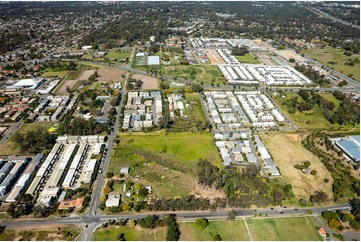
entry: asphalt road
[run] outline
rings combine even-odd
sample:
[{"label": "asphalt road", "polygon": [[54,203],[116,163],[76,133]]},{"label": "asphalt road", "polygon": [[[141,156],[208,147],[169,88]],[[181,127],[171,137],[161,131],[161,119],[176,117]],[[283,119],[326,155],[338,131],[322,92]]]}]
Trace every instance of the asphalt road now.
[{"label": "asphalt road", "polygon": [[7,128],[10,130],[7,130],[4,134],[3,138],[0,140],[0,144],[4,144],[8,141],[7,140],[11,138],[11,137],[18,129],[22,124],[23,122],[22,118],[20,121],[14,124],[11,124],[11,127]]},{"label": "asphalt road", "polygon": [[[119,215],[105,215],[101,214],[93,215],[87,215],[76,217],[68,217],[52,219],[45,219],[19,220],[0,223],[1,226],[6,226],[9,228],[15,228],[27,226],[40,226],[52,224],[74,224],[84,228],[88,225],[79,240],[91,240],[92,234],[95,227],[102,223],[108,222],[109,220],[116,219],[140,219],[150,215],[157,215],[161,217],[165,214],[176,214],[179,221],[180,220],[191,220],[202,217],[213,219],[219,218],[223,219],[227,217],[229,210],[218,210],[216,211],[181,211],[159,212],[137,213],[123,213]],[[312,210],[313,214],[328,210],[335,210],[339,209],[343,210],[347,210],[351,207],[347,204],[343,204],[339,205],[316,208],[284,208],[274,207],[274,209],[266,208],[268,209],[236,209],[237,216],[252,216],[256,213],[274,217],[293,216],[298,216],[307,214],[308,209]]]}]

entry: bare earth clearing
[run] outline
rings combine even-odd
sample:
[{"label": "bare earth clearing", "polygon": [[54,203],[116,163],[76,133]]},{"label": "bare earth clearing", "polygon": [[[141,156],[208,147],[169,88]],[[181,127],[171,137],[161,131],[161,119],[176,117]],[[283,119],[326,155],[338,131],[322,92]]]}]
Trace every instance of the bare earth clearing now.
[{"label": "bare earth clearing", "polygon": [[56,93],[58,95],[67,95],[69,94],[66,89],[67,89],[67,85],[71,90],[75,84],[76,84],[77,80],[67,80],[63,82],[62,85]]},{"label": "bare earth clearing", "polygon": [[151,77],[143,75],[138,74],[134,74],[132,77],[132,78],[137,80],[139,79],[143,82],[142,87],[142,89],[158,89],[158,79]]},{"label": "bare earth clearing", "polygon": [[88,80],[90,76],[94,74],[95,72],[95,70],[86,70],[81,76],[79,79],[80,80]]},{"label": "bare earth clearing", "polygon": [[206,51],[206,54],[212,65],[213,64],[225,64],[224,60],[222,58],[218,53],[216,50],[208,50],[210,51]]},{"label": "bare earth clearing", "polygon": [[122,78],[121,75],[126,73],[125,72],[125,71],[113,69],[107,68],[103,68],[105,69],[101,69],[97,70],[98,75],[99,77],[97,78],[98,82],[117,82],[121,81]]},{"label": "bare earth clearing", "polygon": [[[303,198],[308,200],[310,196],[317,190],[322,190],[327,193],[330,199],[333,197],[332,188],[333,179],[328,171],[316,156],[304,148],[300,141],[304,139],[297,134],[262,134],[261,137],[273,158],[281,173],[285,180],[291,184],[292,184],[293,190],[295,194],[298,198]],[[310,161],[311,163],[310,169],[318,171],[316,175],[306,174],[294,167],[294,165],[303,163],[305,161]],[[329,179],[328,183],[323,182],[325,178]]]}]

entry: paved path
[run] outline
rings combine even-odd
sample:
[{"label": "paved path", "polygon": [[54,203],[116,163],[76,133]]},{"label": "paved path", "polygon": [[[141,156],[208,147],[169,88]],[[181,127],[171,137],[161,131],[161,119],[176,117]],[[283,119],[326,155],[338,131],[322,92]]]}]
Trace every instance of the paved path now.
[{"label": "paved path", "polygon": [[321,228],[322,226],[330,236],[329,235],[329,240],[334,241],[333,236],[333,231],[326,225],[324,225],[322,221],[319,217],[319,215],[313,215],[314,218]]},{"label": "paved path", "polygon": [[253,238],[251,234],[250,230],[248,226],[248,224],[244,216],[243,215],[242,220],[243,220],[248,234],[250,241],[253,241]]}]

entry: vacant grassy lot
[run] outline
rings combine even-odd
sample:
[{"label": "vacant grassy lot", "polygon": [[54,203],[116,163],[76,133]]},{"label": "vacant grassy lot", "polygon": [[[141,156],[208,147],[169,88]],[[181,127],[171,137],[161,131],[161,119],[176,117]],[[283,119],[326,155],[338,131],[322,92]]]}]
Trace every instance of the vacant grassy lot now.
[{"label": "vacant grassy lot", "polygon": [[257,241],[295,241],[299,240],[304,241],[318,241],[322,240],[316,228],[318,225],[313,217],[297,217],[293,218],[274,218],[246,219],[251,232],[253,239]]},{"label": "vacant grassy lot", "polygon": [[106,56],[106,57],[110,59],[112,58],[117,59],[130,58],[131,52],[132,51],[127,51],[114,49],[109,51],[108,52]]},{"label": "vacant grassy lot", "polygon": [[298,96],[298,100],[300,101],[303,99],[296,93],[287,93],[286,98],[282,98],[279,96],[273,99],[276,101],[276,102],[282,109],[295,125],[300,129],[328,129],[332,127],[332,124],[323,116],[322,112],[319,107],[315,105],[312,110],[308,111],[299,112],[298,109],[294,114],[290,114],[289,110],[288,110],[287,106],[282,104],[285,101]]},{"label": "vacant grassy lot", "polygon": [[[45,226],[40,226],[34,227],[32,226],[24,227],[17,229],[8,229],[6,228],[4,232],[0,234],[0,241],[18,241],[20,240],[27,241],[35,240],[33,241],[40,241],[44,240],[49,241],[74,241],[78,237],[81,232],[80,228],[76,226],[72,225],[71,226],[67,225],[49,225]],[[60,228],[58,235],[58,228]],[[68,237],[68,232],[70,233]]]},{"label": "vacant grassy lot", "polygon": [[30,155],[23,152],[21,152],[19,147],[15,141],[14,140],[14,136],[18,133],[26,133],[30,130],[35,129],[39,127],[43,129],[48,129],[55,124],[53,123],[55,122],[33,122],[35,123],[24,124],[19,128],[5,144],[0,144],[0,154],[1,156],[8,155]]},{"label": "vacant grassy lot", "polygon": [[[328,171],[316,156],[304,148],[301,143],[302,137],[298,134],[277,134],[274,133],[270,134],[262,134],[260,135],[262,139],[273,158],[285,180],[292,185],[293,191],[298,198],[303,198],[307,200],[315,191],[320,189],[324,191],[329,195],[329,199],[333,198],[332,185],[333,179]],[[312,166],[308,167],[317,171],[317,175],[306,174],[294,167],[295,164],[300,164],[305,161],[310,161]],[[330,179],[328,183],[322,181],[326,178]]]},{"label": "vacant grassy lot", "polygon": [[124,236],[127,241],[165,241],[166,235],[167,227],[159,227],[152,230],[142,228],[138,226],[134,228],[128,227],[111,226],[106,228],[99,228],[95,230],[92,240],[97,241],[118,241],[118,235],[124,233]]},{"label": "vacant grassy lot", "polygon": [[199,82],[208,83],[208,84],[212,83],[212,80],[214,80],[214,84],[220,83],[224,78],[219,70],[217,66],[209,65],[196,65],[192,66],[165,66],[164,69],[166,74],[171,76],[175,78],[176,77],[180,77],[189,80],[193,80]]},{"label": "vacant grassy lot", "polygon": [[[359,124],[355,125],[356,126],[351,125],[347,125],[341,126],[338,124],[331,124],[325,117],[318,105],[315,105],[311,110],[307,111],[299,112],[298,109],[295,113],[291,114],[288,109],[287,105],[283,105],[283,102],[290,100],[291,98],[298,97],[298,101],[301,101],[303,99],[296,93],[286,93],[286,99],[279,96],[273,98],[277,104],[281,107],[284,112],[291,120],[296,126],[300,130],[326,130],[324,129],[347,132],[350,131],[355,131],[359,128]],[[318,93],[322,96],[327,100],[335,102],[335,109],[332,111],[336,111],[339,105],[340,105],[340,101],[335,98],[331,93]]]},{"label": "vacant grassy lot", "polygon": [[96,69],[95,66],[82,64],[78,64],[77,69],[73,71],[70,72],[66,79],[67,80],[75,80],[79,79],[86,70],[94,70]]},{"label": "vacant grassy lot", "polygon": [[41,75],[43,77],[55,77],[62,78],[70,71],[56,71],[50,68],[45,68],[47,69],[44,69]]},{"label": "vacant grassy lot", "polygon": [[249,241],[246,229],[243,220],[237,221],[210,221],[208,227],[203,230],[199,230],[199,229],[195,227],[194,222],[179,222],[180,226],[181,235],[180,240],[183,241],[212,241],[214,235],[219,234],[222,240],[229,241]]},{"label": "vacant grassy lot", "polygon": [[243,56],[235,56],[237,60],[241,63],[259,64],[261,63],[257,60],[257,58],[250,54],[246,54]]},{"label": "vacant grassy lot", "polygon": [[[208,193],[197,187],[196,169],[197,163],[200,158],[205,158],[217,166],[221,167],[221,161],[215,146],[212,140],[211,134],[187,133],[174,133],[166,134],[163,132],[141,133],[128,134],[122,133],[119,137],[120,141],[112,155],[111,161],[108,170],[114,173],[119,173],[119,169],[124,166],[131,166],[131,171],[130,176],[139,175],[139,181],[145,185],[151,185],[154,190],[154,195],[161,197],[170,197],[187,195],[191,193],[198,194]],[[210,190],[213,194],[209,194],[215,196],[214,192]]]},{"label": "vacant grassy lot", "polygon": [[[343,73],[347,75],[352,74],[354,79],[358,80],[359,82],[360,78],[360,63],[356,63],[354,66],[346,65],[345,64],[348,60],[348,59],[352,58],[350,59],[360,58],[360,55],[354,54],[350,56],[343,55],[343,54],[345,50],[344,50],[340,48],[333,48],[328,46],[323,49],[314,49],[302,50],[301,53],[303,53],[313,58],[327,66],[328,66]],[[331,61],[337,62],[338,63],[334,64],[327,63]]]}]

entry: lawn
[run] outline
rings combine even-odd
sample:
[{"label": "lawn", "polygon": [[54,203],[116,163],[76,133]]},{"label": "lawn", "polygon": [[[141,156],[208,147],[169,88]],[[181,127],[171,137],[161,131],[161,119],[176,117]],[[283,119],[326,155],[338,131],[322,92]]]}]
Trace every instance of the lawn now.
[{"label": "lawn", "polygon": [[130,177],[138,176],[138,181],[147,186],[153,186],[153,194],[159,197],[171,197],[188,195],[192,193],[201,195],[204,191],[198,187],[196,175],[196,171],[197,163],[200,158],[205,158],[217,166],[221,167],[221,161],[213,141],[212,135],[208,133],[201,134],[199,133],[171,133],[167,134],[163,131],[159,132],[126,134],[128,133],[121,133],[119,138],[120,142],[116,147],[112,155],[108,170],[116,174],[119,173],[119,169],[124,166],[131,166]]},{"label": "lawn", "polygon": [[340,99],[339,101],[333,94],[329,93],[317,93],[321,96],[328,101],[330,101],[334,103],[335,105],[335,110],[339,107],[340,103]]},{"label": "lawn", "polygon": [[[27,241],[35,240],[33,241],[40,241],[44,240],[49,241],[73,241],[79,236],[81,232],[80,228],[74,225],[48,225],[46,226],[38,226],[24,227],[17,229],[8,229],[6,228],[4,232],[0,234],[0,241],[18,241],[20,240]],[[57,232],[59,227],[60,228],[59,235]],[[68,232],[71,234],[68,236]]]},{"label": "lawn", "polygon": [[[292,185],[293,191],[297,198],[303,198],[309,201],[309,198],[315,191],[320,189],[327,193],[330,199],[333,197],[332,184],[333,179],[328,171],[317,157],[309,151],[304,148],[301,142],[303,138],[305,138],[306,134],[296,134],[298,133],[286,134],[279,133],[277,134],[274,133],[270,134],[259,134],[275,162],[285,180]],[[308,167],[317,171],[317,175],[306,174],[294,167],[295,164],[300,164],[305,161],[310,161],[312,166]],[[325,178],[329,179],[328,183],[323,182]]]},{"label": "lawn", "polygon": [[180,240],[183,241],[212,241],[214,235],[219,234],[222,240],[227,241],[250,241],[243,221],[239,220],[237,221],[209,221],[208,227],[203,230],[199,230],[199,229],[195,227],[194,222],[179,222],[180,226],[181,235]]},{"label": "lawn", "polygon": [[219,70],[217,66],[211,65],[194,65],[192,66],[165,66],[164,69],[166,75],[169,75],[175,78],[180,77],[189,80],[211,84],[213,79],[214,80],[214,84],[221,83],[224,79],[224,78],[222,74]]},{"label": "lawn", "polygon": [[17,130],[5,144],[0,144],[0,154],[1,156],[8,155],[28,155],[27,153],[21,152],[19,147],[15,141],[14,140],[14,136],[18,133],[26,133],[30,130],[35,129],[39,127],[47,130],[48,129],[55,124],[53,123],[55,122],[33,122],[35,123],[24,124]]},{"label": "lawn", "polygon": [[118,234],[124,233],[124,236],[127,241],[165,241],[166,235],[167,227],[159,227],[152,230],[146,229],[141,228],[137,226],[132,228],[127,226],[123,227],[117,226],[110,226],[112,227],[103,228],[101,227],[95,230],[92,240],[97,241],[117,241]]},{"label": "lawn", "polygon": [[84,71],[89,70],[93,70],[97,69],[93,66],[92,65],[78,64],[77,69],[73,71],[70,72],[66,79],[67,80],[78,80],[76,79],[80,78]]},{"label": "lawn", "polygon": [[247,219],[247,222],[251,232],[253,239],[257,241],[298,241],[321,241],[322,239],[317,230],[318,225],[313,217],[295,217],[293,218],[287,218]]},{"label": "lawn", "polygon": [[237,60],[241,63],[259,64],[261,63],[257,60],[257,58],[250,54],[246,54],[243,56],[235,56]]},{"label": "lawn", "polygon": [[[347,75],[352,74],[354,79],[358,80],[359,82],[360,78],[360,63],[356,63],[354,66],[346,65],[345,64],[346,61],[351,58],[351,59],[360,58],[360,55],[354,54],[350,56],[343,55],[344,51],[343,49],[339,48],[333,48],[329,46],[328,46],[323,49],[314,49],[302,50],[301,53],[303,53],[313,58],[327,66],[339,71],[342,72]],[[327,63],[331,61],[337,62],[338,63],[334,64]]]}]

